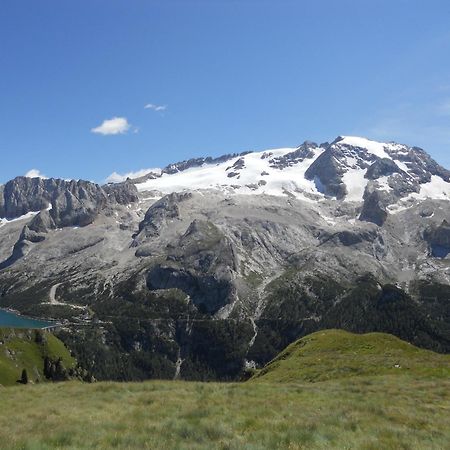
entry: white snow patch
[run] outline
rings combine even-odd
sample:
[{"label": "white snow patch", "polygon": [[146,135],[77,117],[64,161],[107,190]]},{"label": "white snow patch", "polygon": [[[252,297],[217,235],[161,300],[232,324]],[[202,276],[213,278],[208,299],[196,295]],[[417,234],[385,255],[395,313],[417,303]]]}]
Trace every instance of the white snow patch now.
[{"label": "white snow patch", "polygon": [[39,213],[41,211],[36,211],[34,212],[29,212],[19,217],[12,219],[1,218],[0,221],[0,227],[1,227],[10,223],[32,218],[33,217]]},{"label": "white snow patch", "polygon": [[394,159],[394,161],[400,169],[409,174],[409,169],[405,162],[397,160]]},{"label": "white snow patch", "polygon": [[388,192],[392,190],[392,189],[389,185],[388,181],[389,177],[388,176],[384,176],[377,179],[378,185],[378,190],[382,191],[386,191]]},{"label": "white snow patch", "polygon": [[390,144],[370,140],[365,138],[353,136],[343,136],[343,140],[339,141],[338,144],[345,144],[350,146],[354,146],[366,149],[370,153],[371,153],[380,158],[387,158],[392,159],[385,151],[385,147]]},{"label": "white snow patch", "polygon": [[[198,167],[194,167],[172,174],[164,174],[158,178],[145,181],[136,185],[140,192],[145,191],[157,190],[165,194],[185,190],[218,189],[229,194],[237,193],[247,195],[253,194],[284,195],[288,191],[299,198],[310,200],[305,194],[320,194],[317,190],[314,182],[305,178],[305,173],[310,165],[324,150],[320,148],[316,149],[313,158],[306,159],[282,170],[270,167],[270,159],[279,157],[296,150],[296,148],[282,148],[251,153],[244,156],[238,156],[222,163],[216,164],[204,164]],[[232,169],[233,164],[240,159],[244,159],[244,169]],[[263,153],[271,152],[271,158],[262,158]],[[239,175],[232,177],[227,177],[230,172],[235,172]],[[263,172],[269,174],[263,176]]]},{"label": "white snow patch", "polygon": [[328,224],[332,226],[335,225],[336,225],[337,221],[334,218],[323,215],[320,216],[328,223]]},{"label": "white snow patch", "polygon": [[445,181],[437,175],[432,175],[430,182],[421,184],[421,188],[419,193],[412,193],[398,202],[388,207],[389,212],[393,214],[406,210],[416,205],[418,200],[424,200],[428,198],[442,200],[450,200],[450,183]]},{"label": "white snow patch", "polygon": [[431,181],[427,183],[421,184],[421,189],[419,194],[415,193],[410,195],[414,198],[418,198],[422,199],[429,198],[435,199],[450,200],[450,183],[446,182],[440,177],[436,175],[431,175]]},{"label": "white snow patch", "polygon": [[347,194],[344,200],[351,201],[363,201],[364,192],[368,182],[368,179],[364,178],[367,169],[353,168],[350,169],[344,174],[342,179],[346,186],[347,190]]}]

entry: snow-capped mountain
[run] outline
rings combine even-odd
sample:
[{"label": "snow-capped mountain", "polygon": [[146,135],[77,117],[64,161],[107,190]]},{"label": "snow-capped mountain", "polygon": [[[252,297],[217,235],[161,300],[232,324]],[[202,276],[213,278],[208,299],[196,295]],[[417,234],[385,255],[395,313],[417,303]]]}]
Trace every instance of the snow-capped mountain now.
[{"label": "snow-capped mountain", "polygon": [[450,172],[437,164],[421,149],[400,144],[375,142],[361,137],[344,136],[338,138],[330,144],[318,144],[307,141],[297,148],[284,148],[226,156],[217,159],[199,158],[171,165],[157,172],[152,172],[134,181],[139,191],[155,191],[164,194],[186,190],[217,189],[229,194],[249,194],[290,195],[302,200],[317,201],[329,197],[357,202],[363,202],[365,191],[377,189],[390,194],[390,203],[394,203],[400,198],[435,198],[450,199]]},{"label": "snow-capped mountain", "polygon": [[67,323],[62,336],[82,361],[101,361],[92,368],[108,368],[107,372],[95,372],[94,376],[124,379],[177,376],[196,379],[206,374],[223,379],[237,377],[246,363],[263,364],[291,341],[313,330],[338,327],[356,331],[387,331],[424,347],[450,352],[450,264],[450,174],[421,149],[400,144],[376,142],[348,135],[320,145],[308,141],[297,147],[192,159],[154,170],[138,178],[101,186],[87,181],[18,177],[0,186],[0,306],[11,306],[30,315],[56,318]]}]

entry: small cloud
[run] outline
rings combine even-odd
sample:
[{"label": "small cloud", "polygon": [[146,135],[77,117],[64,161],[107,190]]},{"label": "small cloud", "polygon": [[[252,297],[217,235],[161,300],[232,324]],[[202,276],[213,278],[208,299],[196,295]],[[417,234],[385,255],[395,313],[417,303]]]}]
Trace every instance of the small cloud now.
[{"label": "small cloud", "polygon": [[144,106],[144,109],[149,109],[158,112],[163,112],[167,110],[167,105],[158,105],[150,103],[149,103]]},{"label": "small cloud", "polygon": [[107,183],[118,183],[124,181],[128,178],[133,179],[146,175],[151,172],[159,174],[161,173],[161,169],[159,168],[150,168],[148,169],[143,169],[133,172],[126,173],[124,174],[120,174],[116,172],[114,172],[107,177],[106,180]]},{"label": "small cloud", "polygon": [[98,134],[106,135],[110,135],[125,134],[131,127],[126,118],[122,117],[113,117],[112,119],[108,119],[103,121],[103,123],[99,126],[91,129],[91,132]]},{"label": "small cloud", "polygon": [[41,173],[38,169],[32,169],[28,171],[24,176],[30,178],[39,178],[46,179],[47,177]]}]

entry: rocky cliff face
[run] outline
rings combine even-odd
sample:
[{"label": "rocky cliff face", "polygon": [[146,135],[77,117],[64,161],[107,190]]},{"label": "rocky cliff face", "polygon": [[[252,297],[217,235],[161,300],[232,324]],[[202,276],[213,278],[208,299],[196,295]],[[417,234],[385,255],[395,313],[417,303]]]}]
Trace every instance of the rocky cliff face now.
[{"label": "rocky cliff face", "polygon": [[32,212],[39,212],[43,210],[52,210],[51,215],[57,225],[64,226],[77,225],[71,222],[79,221],[84,225],[91,223],[95,215],[109,204],[128,204],[138,201],[138,193],[134,184],[127,182],[102,187],[95,183],[79,180],[44,179],[40,178],[17,177],[0,187],[0,218],[12,219],[17,218]]},{"label": "rocky cliff face", "polygon": [[132,184],[127,182],[105,187],[86,181],[68,181],[56,179],[49,179],[18,177],[5,184],[3,191],[3,214],[6,219],[16,219],[32,213],[33,217],[23,229],[17,241],[9,258],[0,263],[0,268],[8,267],[27,254],[32,249],[32,245],[41,242],[46,239],[45,235],[48,231],[66,227],[84,227],[93,223],[101,212],[105,213],[116,205],[130,204],[138,201],[138,195],[136,187]]},{"label": "rocky cliff face", "polygon": [[189,160],[136,180],[102,186],[84,181],[45,180],[20,177],[0,187],[0,304],[14,307],[29,314],[48,316],[67,322],[61,335],[97,378],[132,379],[180,376],[189,379],[226,379],[237,378],[246,365],[263,364],[292,340],[323,327],[341,327],[356,331],[387,331],[424,347],[450,352],[448,301],[450,297],[449,246],[450,174],[421,150],[394,143],[376,143],[359,138],[339,137],[329,145],[306,142],[297,148]]}]

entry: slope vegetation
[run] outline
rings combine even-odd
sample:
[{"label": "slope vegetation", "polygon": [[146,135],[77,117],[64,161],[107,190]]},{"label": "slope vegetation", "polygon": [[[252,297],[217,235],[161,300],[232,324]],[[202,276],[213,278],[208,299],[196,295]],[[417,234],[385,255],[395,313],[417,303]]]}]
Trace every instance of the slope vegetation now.
[{"label": "slope vegetation", "polygon": [[34,382],[45,381],[44,370],[44,361],[46,357],[53,362],[60,360],[64,368],[69,369],[75,367],[75,361],[68,350],[61,341],[50,333],[45,332],[38,330],[24,330],[0,328],[0,385],[6,386],[11,385],[15,385],[20,378],[23,368],[27,371],[29,381]]},{"label": "slope vegetation", "polygon": [[313,382],[337,379],[361,375],[385,375],[397,373],[406,373],[427,376],[450,377],[450,355],[442,355],[426,350],[420,349],[394,336],[383,333],[356,334],[340,330],[324,330],[309,335],[291,344],[273,360],[253,376],[252,380],[270,382],[287,382],[304,381]]}]

